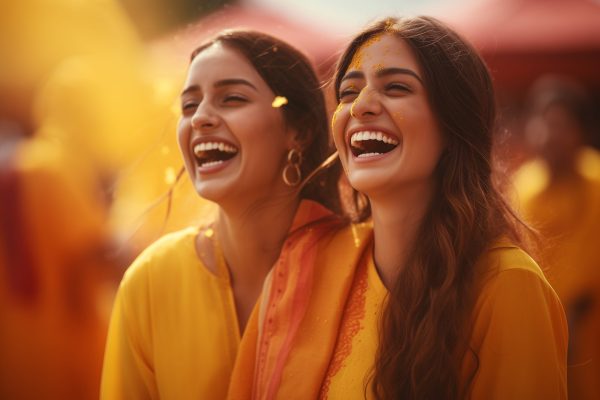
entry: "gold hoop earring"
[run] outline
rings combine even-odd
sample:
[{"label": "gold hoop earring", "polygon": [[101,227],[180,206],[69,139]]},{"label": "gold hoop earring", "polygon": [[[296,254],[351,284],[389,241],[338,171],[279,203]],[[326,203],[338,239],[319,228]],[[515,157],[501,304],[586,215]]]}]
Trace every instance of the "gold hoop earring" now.
[{"label": "gold hoop earring", "polygon": [[300,183],[302,178],[300,166],[302,162],[302,156],[301,152],[295,149],[291,149],[288,153],[286,166],[284,167],[282,175],[283,180],[286,185],[292,187],[296,186]]}]

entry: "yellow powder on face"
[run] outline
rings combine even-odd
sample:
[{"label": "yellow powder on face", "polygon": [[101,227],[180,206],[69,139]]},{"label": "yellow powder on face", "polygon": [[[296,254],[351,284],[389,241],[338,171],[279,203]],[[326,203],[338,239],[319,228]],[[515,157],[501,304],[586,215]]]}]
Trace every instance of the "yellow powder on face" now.
[{"label": "yellow powder on face", "polygon": [[204,232],[204,236],[208,238],[210,238],[214,235],[214,231],[211,227],[207,228]]},{"label": "yellow powder on face", "polygon": [[381,40],[382,34],[378,34],[366,40],[355,53],[349,66],[347,70],[360,69],[362,65],[364,49],[377,42]]},{"label": "yellow powder on face", "polygon": [[276,96],[273,101],[272,103],[272,107],[275,108],[279,108],[286,104],[288,104],[288,101],[286,97],[282,96]]},{"label": "yellow powder on face", "polygon": [[372,91],[367,91],[368,86],[365,86],[360,92],[358,96],[356,98],[352,103],[350,111],[351,116],[355,116],[354,112],[354,108],[358,102],[362,99],[363,96],[367,96],[367,100],[371,98],[373,95]]},{"label": "yellow powder on face", "polygon": [[380,63],[376,63],[378,64],[373,65],[372,69],[377,72],[382,70],[384,69],[384,65]]},{"label": "yellow powder on face", "polygon": [[336,121],[338,113],[342,110],[343,106],[343,103],[339,103],[336,108],[332,116],[331,128],[332,130],[333,131]]},{"label": "yellow powder on face", "polygon": [[400,121],[404,119],[404,118],[400,112],[393,112],[392,115],[392,117],[396,120]]}]

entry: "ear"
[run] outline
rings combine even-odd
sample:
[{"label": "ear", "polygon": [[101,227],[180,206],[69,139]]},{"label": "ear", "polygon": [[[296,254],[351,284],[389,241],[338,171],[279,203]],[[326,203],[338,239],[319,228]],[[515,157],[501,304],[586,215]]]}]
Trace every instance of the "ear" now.
[{"label": "ear", "polygon": [[302,151],[308,147],[310,143],[309,142],[309,136],[305,132],[302,136],[295,128],[288,128],[286,132],[287,139],[286,144],[288,149],[296,149]]}]

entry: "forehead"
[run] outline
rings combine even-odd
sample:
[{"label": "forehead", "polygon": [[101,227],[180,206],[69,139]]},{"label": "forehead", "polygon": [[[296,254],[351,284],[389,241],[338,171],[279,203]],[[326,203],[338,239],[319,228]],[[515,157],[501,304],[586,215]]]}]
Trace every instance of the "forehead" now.
[{"label": "forehead", "polygon": [[207,84],[224,79],[237,78],[242,78],[248,80],[256,86],[262,85],[266,85],[251,63],[238,51],[224,46],[220,43],[215,43],[198,54],[194,59],[189,67],[187,79],[187,84]]},{"label": "forehead", "polygon": [[388,33],[384,33],[372,37],[362,44],[355,53],[349,66],[347,72],[359,70],[366,73],[375,72],[379,69],[394,67],[398,67],[410,69],[420,75],[421,68],[410,46],[402,39],[393,34]]}]

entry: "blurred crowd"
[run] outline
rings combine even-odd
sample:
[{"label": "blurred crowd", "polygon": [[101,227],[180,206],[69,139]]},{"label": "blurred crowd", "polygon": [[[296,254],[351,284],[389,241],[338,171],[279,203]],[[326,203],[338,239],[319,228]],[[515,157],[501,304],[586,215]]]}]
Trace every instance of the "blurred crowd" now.
[{"label": "blurred crowd", "polygon": [[[84,2],[29,0],[4,4],[0,19],[0,173],[0,399],[97,399],[107,325],[113,297],[122,273],[139,251],[166,232],[197,223],[213,211],[212,205],[197,198],[184,173],[175,140],[178,112],[177,99],[187,64],[167,61],[169,54],[152,47],[141,40],[120,3],[112,0],[97,0]],[[515,169],[512,196],[525,221],[538,231],[538,259],[567,312],[570,331],[569,370],[569,396],[578,399],[600,399],[600,155],[589,143],[598,143],[598,104],[591,101],[589,89],[570,77],[547,76],[531,83],[522,117],[513,130],[523,148],[511,149],[509,153],[528,155]]]},{"label": "blurred crowd", "polygon": [[[165,231],[193,223],[208,205],[199,202],[186,182],[175,184],[182,165],[175,142],[176,113],[173,108],[186,65],[165,78],[158,63],[153,62],[119,4],[111,0],[85,2],[28,0],[4,5],[2,15],[0,91],[0,240],[0,399],[97,399],[105,338],[113,296],[124,269],[138,252]],[[170,198],[178,204],[166,219]]]}]

